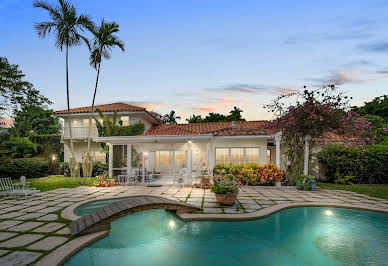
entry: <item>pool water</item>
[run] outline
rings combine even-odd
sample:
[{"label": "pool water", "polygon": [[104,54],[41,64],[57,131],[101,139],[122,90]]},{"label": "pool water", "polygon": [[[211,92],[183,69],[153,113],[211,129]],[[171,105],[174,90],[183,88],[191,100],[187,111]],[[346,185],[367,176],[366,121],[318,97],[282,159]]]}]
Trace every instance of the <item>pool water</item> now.
[{"label": "pool water", "polygon": [[237,222],[199,221],[183,222],[174,215],[164,210],[150,210],[137,213],[118,219],[111,224],[111,231],[109,235],[86,247],[69,259],[64,265],[212,265],[386,265],[388,261],[388,215],[379,213],[337,208],[307,207],[284,210],[263,219]]}]

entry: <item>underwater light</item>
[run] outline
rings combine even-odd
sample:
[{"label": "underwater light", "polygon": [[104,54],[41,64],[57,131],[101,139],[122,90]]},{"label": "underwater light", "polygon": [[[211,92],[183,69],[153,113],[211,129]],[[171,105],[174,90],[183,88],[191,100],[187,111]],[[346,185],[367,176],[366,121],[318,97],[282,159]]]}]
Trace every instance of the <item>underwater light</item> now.
[{"label": "underwater light", "polygon": [[171,227],[175,227],[175,223],[172,219],[170,222],[169,220],[169,226]]},{"label": "underwater light", "polygon": [[324,213],[326,214],[324,215],[331,216],[333,215],[333,212],[330,210],[326,210]]}]

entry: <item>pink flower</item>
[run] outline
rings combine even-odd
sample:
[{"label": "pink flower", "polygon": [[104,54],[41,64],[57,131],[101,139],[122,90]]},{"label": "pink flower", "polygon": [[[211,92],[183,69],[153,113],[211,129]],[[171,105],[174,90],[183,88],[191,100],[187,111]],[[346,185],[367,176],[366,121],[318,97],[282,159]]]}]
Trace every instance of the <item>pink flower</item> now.
[{"label": "pink flower", "polygon": [[291,165],[291,161],[289,159],[286,164],[288,165],[286,166],[290,166]]},{"label": "pink flower", "polygon": [[388,131],[388,129],[387,128],[383,128],[383,131],[386,132]]}]

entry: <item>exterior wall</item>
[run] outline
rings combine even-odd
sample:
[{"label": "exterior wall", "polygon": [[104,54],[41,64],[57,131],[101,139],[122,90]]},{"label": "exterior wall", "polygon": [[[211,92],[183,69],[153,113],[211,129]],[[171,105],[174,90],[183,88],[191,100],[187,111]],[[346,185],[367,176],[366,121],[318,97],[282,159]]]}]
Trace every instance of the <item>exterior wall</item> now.
[{"label": "exterior wall", "polygon": [[256,138],[248,139],[219,139],[215,138],[215,147],[218,148],[244,148],[255,147],[259,148],[259,163],[262,164],[266,164],[267,158],[267,139],[260,139]]},{"label": "exterior wall", "polygon": [[[83,152],[87,152],[87,142],[73,142],[74,151],[76,160],[77,162],[81,162],[82,164],[82,158]],[[68,140],[64,140],[64,160],[65,162],[69,162],[71,156],[70,143]],[[91,151],[96,151],[100,152],[102,151],[101,144],[92,141],[91,144]]]}]

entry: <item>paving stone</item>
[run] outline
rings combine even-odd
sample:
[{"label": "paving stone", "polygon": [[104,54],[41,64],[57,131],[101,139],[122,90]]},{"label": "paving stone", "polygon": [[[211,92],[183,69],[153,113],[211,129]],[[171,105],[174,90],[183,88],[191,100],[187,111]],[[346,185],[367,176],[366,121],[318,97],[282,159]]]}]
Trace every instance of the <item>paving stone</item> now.
[{"label": "paving stone", "polygon": [[66,207],[74,203],[75,202],[63,202],[59,204],[57,204],[54,206],[61,207]]},{"label": "paving stone", "polygon": [[4,250],[0,249],[0,257],[8,253],[9,252],[11,251],[9,250]]},{"label": "paving stone", "polygon": [[5,266],[28,265],[35,261],[37,259],[42,255],[42,253],[25,251],[15,251],[1,258],[0,259],[0,265]]},{"label": "paving stone", "polygon": [[274,202],[267,200],[257,200],[255,201],[261,205],[267,205],[276,204]]},{"label": "paving stone", "polygon": [[231,209],[233,208],[224,208],[224,212],[227,213],[242,213],[245,211],[242,209],[236,210],[235,208]]},{"label": "paving stone", "polygon": [[39,205],[27,208],[22,211],[31,212],[35,212],[42,209],[46,208],[48,206],[45,204],[41,205]]},{"label": "paving stone", "polygon": [[2,241],[9,238],[14,236],[18,234],[17,233],[5,232],[0,232],[0,241]]},{"label": "paving stone", "polygon": [[58,219],[58,215],[56,214],[50,214],[43,216],[35,220],[42,221],[53,221]]},{"label": "paving stone", "polygon": [[56,234],[64,235],[65,234],[70,234],[71,232],[69,227],[66,227],[56,232]]},{"label": "paving stone", "polygon": [[12,231],[20,231],[18,232],[28,231],[39,226],[43,224],[42,222],[26,222],[24,223],[23,223],[7,229],[7,230]]},{"label": "paving stone", "polygon": [[58,246],[67,241],[67,239],[66,237],[62,237],[53,236],[45,238],[44,239],[37,242],[27,247],[28,249],[43,250],[49,250],[53,249]]},{"label": "paving stone", "polygon": [[28,206],[18,205],[17,206],[13,206],[6,208],[2,209],[2,211],[8,211],[6,212],[17,211],[25,208]]},{"label": "paving stone", "polygon": [[0,230],[4,230],[10,227],[16,226],[17,225],[21,223],[22,223],[22,221],[6,220],[8,221],[4,221],[0,222]]},{"label": "paving stone", "polygon": [[222,213],[222,209],[220,208],[204,208],[203,211],[205,213]]},{"label": "paving stone", "polygon": [[219,207],[217,208],[221,207],[220,204],[219,204],[215,202],[204,202],[203,206],[204,208],[208,208],[211,207],[209,208]]},{"label": "paving stone", "polygon": [[[0,247],[11,248],[17,247],[21,247],[27,245],[40,239],[44,237],[44,235],[36,234],[24,234],[10,239],[6,241],[0,243]],[[0,264],[1,266],[1,262]]]},{"label": "paving stone", "polygon": [[57,211],[61,209],[60,207],[50,207],[46,208],[43,209],[37,211],[43,213],[48,213]]},{"label": "paving stone", "polygon": [[10,219],[26,214],[23,212],[10,212],[8,213],[2,214],[0,215],[0,219]]},{"label": "paving stone", "polygon": [[22,216],[14,218],[17,220],[23,220],[34,219],[39,217],[45,214],[42,213],[29,213]]},{"label": "paving stone", "polygon": [[33,230],[33,232],[44,233],[48,233],[59,229],[65,226],[67,224],[59,223],[48,223],[44,225]]}]

